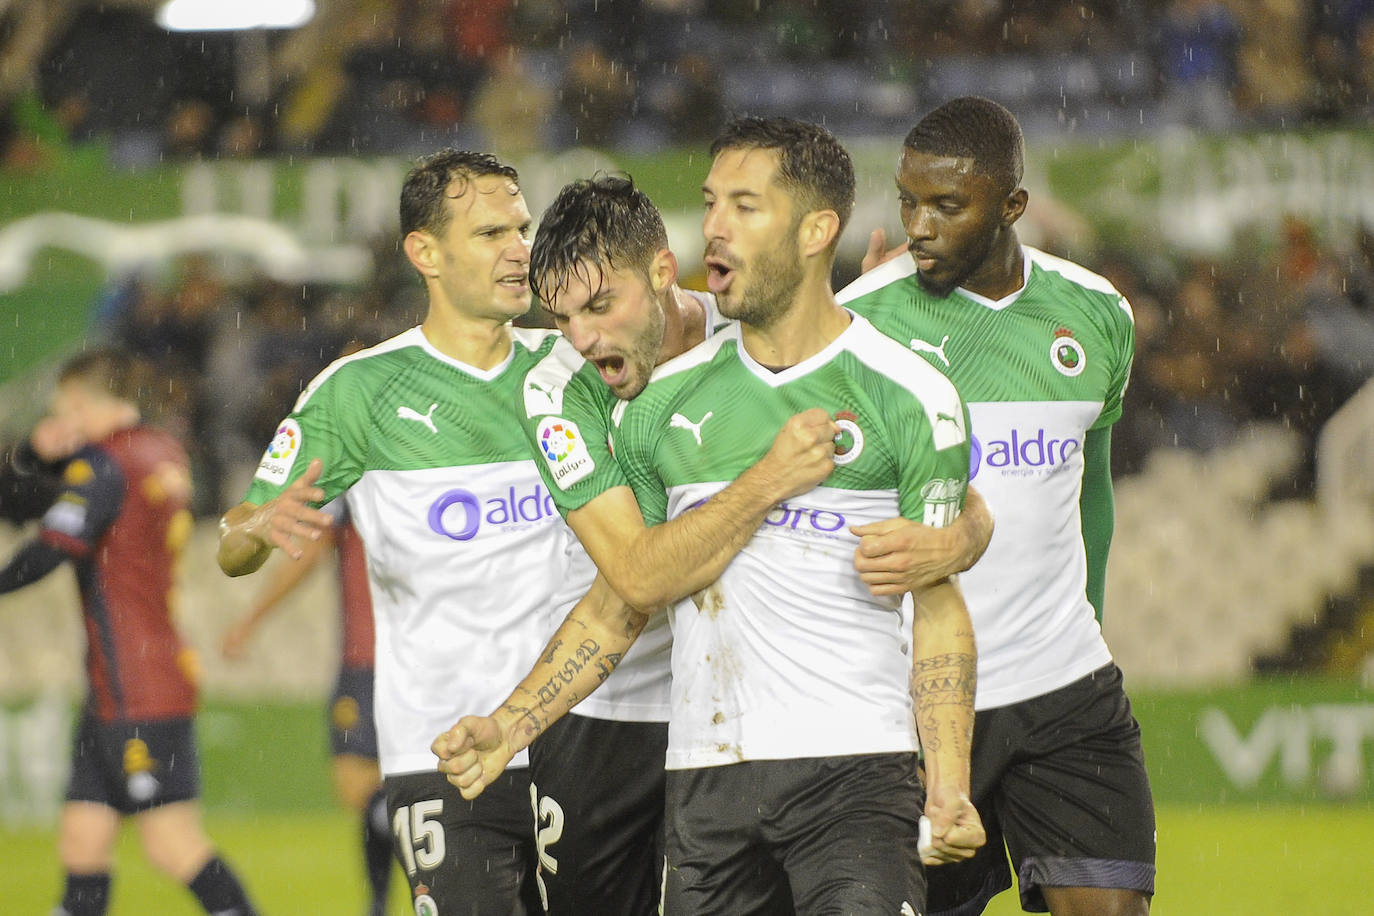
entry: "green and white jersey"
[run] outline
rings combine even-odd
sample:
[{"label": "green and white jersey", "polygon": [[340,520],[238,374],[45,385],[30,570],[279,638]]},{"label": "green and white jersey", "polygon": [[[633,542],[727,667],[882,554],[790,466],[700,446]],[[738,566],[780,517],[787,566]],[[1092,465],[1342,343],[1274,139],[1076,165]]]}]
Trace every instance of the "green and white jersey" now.
[{"label": "green and white jersey", "polygon": [[616,408],[615,451],[650,525],[677,517],[710,498],[764,456],[789,416],[819,406],[839,419],[836,468],[821,486],[779,505],[714,584],[673,608],[672,700],[667,768],[684,769],[755,760],[913,751],[918,747],[910,698],[911,630],[897,599],[873,598],[852,565],[857,540],[848,527],[900,515],[942,527],[961,509],[969,464],[967,414],[956,390],[945,377],[855,315],[849,327],[819,354],[777,373],[759,364],[743,349],[738,324],[657,369],[643,394]]},{"label": "green and white jersey", "polygon": [[[309,384],[267,448],[246,499],[258,505],[277,495],[316,458],[322,459],[325,502],[346,491],[354,521],[365,542],[376,628],[375,704],[382,770],[386,775],[435,770],[429,743],[463,714],[493,710],[530,668],[548,637],[545,607],[585,593],[591,577],[579,580],[569,558],[575,543],[542,481],[510,408],[527,370],[553,347],[555,332],[514,329],[512,353],[502,364],[484,372],[441,354],[415,327],[375,347],[334,362]],[[526,765],[523,751],[513,765]]]},{"label": "green and white jersey", "polygon": [[[611,415],[619,401],[595,370],[565,339],[561,339],[526,376],[517,405],[546,486],[563,516],[615,487],[630,485],[611,451]],[[620,721],[667,721],[669,717],[671,634],[666,615],[655,615],[608,680],[574,709],[575,714]],[[705,307],[707,336],[721,323],[712,295],[686,291]],[[555,629],[572,607],[550,606],[550,626]],[[583,551],[580,562],[592,563]]]},{"label": "green and white jersey", "polygon": [[995,520],[995,533],[984,557],[959,579],[975,626],[979,657],[976,708],[994,708],[1045,694],[1091,672],[1112,659],[1085,591],[1088,573],[1080,506],[1084,466],[1083,447],[1087,431],[1107,428],[1119,418],[1135,342],[1130,304],[1105,279],[1077,265],[1023,245],[1026,278],[1021,290],[997,302],[960,289],[940,298],[922,289],[911,257],[901,256],[858,278],[837,297],[950,377],[968,402],[973,424],[971,481],[987,501]]}]

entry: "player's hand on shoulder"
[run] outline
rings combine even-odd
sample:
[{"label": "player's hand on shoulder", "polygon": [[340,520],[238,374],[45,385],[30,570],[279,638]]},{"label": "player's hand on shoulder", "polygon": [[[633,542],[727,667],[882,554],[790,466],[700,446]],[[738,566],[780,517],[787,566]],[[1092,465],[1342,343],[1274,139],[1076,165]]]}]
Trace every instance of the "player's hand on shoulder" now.
[{"label": "player's hand on shoulder", "polygon": [[431,750],[439,759],[438,768],[467,800],[475,799],[503,772],[513,755],[509,751],[498,721],[492,717],[464,716],[450,729],[440,735],[432,742]]},{"label": "player's hand on shoulder", "polygon": [[886,245],[886,238],[884,229],[878,228],[872,231],[866,252],[861,262],[861,271],[865,273],[899,256],[907,251],[907,243],[903,241],[889,249]]},{"label": "player's hand on shoulder", "polygon": [[930,829],[929,845],[923,845],[921,851],[923,863],[928,866],[952,863],[971,858],[986,842],[986,832],[978,812],[964,790],[933,788],[928,793],[925,810]]},{"label": "player's hand on shoulder", "polygon": [[775,437],[774,442],[762,461],[767,462],[777,485],[777,500],[781,501],[808,491],[824,480],[834,469],[834,440],[837,430],[834,419],[823,408],[811,408],[789,418]]}]

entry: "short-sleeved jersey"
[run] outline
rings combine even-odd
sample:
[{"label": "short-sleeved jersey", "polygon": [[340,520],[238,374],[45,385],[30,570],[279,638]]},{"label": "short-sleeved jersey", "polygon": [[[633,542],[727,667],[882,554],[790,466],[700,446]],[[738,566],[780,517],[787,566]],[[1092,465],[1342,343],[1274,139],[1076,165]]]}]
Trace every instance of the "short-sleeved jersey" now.
[{"label": "short-sleeved jersey", "polygon": [[[563,516],[615,487],[630,485],[611,451],[611,415],[619,400],[601,379],[595,367],[580,356],[568,341],[560,340],[526,377],[517,405],[546,486]],[[669,717],[671,634],[666,615],[655,615],[610,678],[576,708],[578,714],[621,721],[667,721]],[[712,295],[683,291],[699,300],[705,310],[708,338],[721,323]],[[553,628],[564,619],[570,607],[551,608],[550,624]]]},{"label": "short-sleeved jersey", "polygon": [[[546,639],[545,607],[589,588],[590,580],[573,582],[568,564],[570,535],[541,480],[510,406],[527,371],[558,339],[553,331],[514,330],[511,356],[490,370],[479,370],[443,355],[415,327],[379,345],[336,361],[307,386],[264,454],[246,500],[259,504],[277,495],[319,457],[325,470],[319,482],[328,502],[347,489],[349,510],[365,545],[376,631],[376,710],[381,768],[386,775],[433,770],[430,742],[462,714],[492,710],[529,669]],[[512,765],[527,765],[523,752]]]},{"label": "short-sleeved jersey", "polygon": [[922,289],[911,257],[902,256],[858,278],[837,297],[950,377],[968,403],[973,423],[971,481],[987,501],[996,523],[993,538],[981,561],[959,577],[977,636],[979,657],[976,708],[1003,706],[1057,689],[1097,669],[1111,658],[1085,591],[1088,573],[1080,509],[1086,432],[1107,427],[1119,418],[1133,353],[1134,329],[1129,303],[1103,278],[1077,265],[1024,246],[1025,280],[1020,291],[995,302],[960,289],[941,297]]},{"label": "short-sleeved jersey", "polygon": [[673,607],[672,703],[667,767],[676,770],[754,760],[913,751],[918,747],[910,698],[911,630],[896,598],[873,598],[852,565],[857,539],[848,528],[899,514],[940,527],[956,518],[965,492],[969,452],[966,411],[952,383],[856,315],[847,329],[819,353],[785,370],[773,372],[748,356],[736,324],[657,369],[643,393],[616,409],[615,451],[650,525],[681,516],[725,487],[764,455],[789,416],[819,406],[838,418],[837,467],[819,487],[777,506],[715,584]]},{"label": "short-sleeved jersey", "polygon": [[87,641],[86,663],[90,689],[89,704],[101,721],[161,719],[190,716],[195,712],[194,660],[174,629],[173,614],[176,563],[193,527],[188,507],[191,489],[187,455],[173,436],[149,426],[134,426],[82,449],[66,463],[59,497],[42,517],[39,540],[71,557],[80,591]]}]

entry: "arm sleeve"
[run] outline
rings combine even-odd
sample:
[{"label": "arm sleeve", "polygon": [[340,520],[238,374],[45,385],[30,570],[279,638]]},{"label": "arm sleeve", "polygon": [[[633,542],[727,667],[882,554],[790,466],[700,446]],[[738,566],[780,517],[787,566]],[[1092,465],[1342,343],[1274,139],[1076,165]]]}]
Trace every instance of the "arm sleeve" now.
[{"label": "arm sleeve", "polygon": [[0,571],[0,594],[8,593],[37,581],[58,567],[68,556],[60,550],[40,541],[32,541],[19,550],[4,569]]},{"label": "arm sleeve", "polygon": [[[910,443],[912,447],[899,450],[899,505],[900,512],[905,517],[933,527],[945,527],[952,523],[962,509],[967,489],[970,457],[969,418],[966,406],[959,398],[949,408],[958,413],[939,412],[941,428],[938,441],[926,410],[915,398],[900,413],[901,425],[896,432],[898,445]],[[960,435],[952,434],[955,423],[962,423]]]},{"label": "arm sleeve", "polygon": [[516,409],[537,467],[559,511],[565,516],[609,490],[630,484],[611,450],[610,414],[615,404],[615,396],[598,380],[599,392],[581,375],[573,376],[563,388],[558,411],[547,413],[530,412],[530,400],[522,392]]},{"label": "arm sleeve", "polygon": [[260,505],[277,496],[306,471],[312,459],[320,458],[324,471],[317,485],[326,492],[322,504],[331,501],[354,484],[361,476],[367,452],[370,429],[369,411],[372,398],[365,386],[354,383],[351,373],[341,370],[314,384],[289,416],[280,422],[259,463],[245,500]]},{"label": "arm sleeve", "polygon": [[60,489],[60,464],[45,463],[36,455],[28,442],[24,441],[0,452],[0,517],[18,524],[38,518],[51,506]]},{"label": "arm sleeve", "polygon": [[1110,426],[1087,431],[1084,446],[1084,472],[1080,500],[1080,516],[1087,563],[1087,596],[1094,608],[1097,619],[1101,623],[1104,609],[1106,565],[1114,528],[1114,503],[1110,470],[1111,432]]}]

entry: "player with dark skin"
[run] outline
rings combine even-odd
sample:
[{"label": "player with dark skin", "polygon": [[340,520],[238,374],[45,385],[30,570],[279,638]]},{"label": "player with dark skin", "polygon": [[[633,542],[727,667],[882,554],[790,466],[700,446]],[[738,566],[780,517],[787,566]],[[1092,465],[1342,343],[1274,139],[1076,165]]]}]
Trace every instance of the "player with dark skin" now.
[{"label": "player with dark skin", "polygon": [[[863,265],[865,273],[887,262],[909,254],[916,266],[916,276],[921,288],[934,297],[949,297],[956,289],[999,303],[1026,287],[1026,254],[1014,227],[1026,210],[1029,194],[1018,184],[1008,191],[1006,177],[981,167],[974,157],[936,154],[912,147],[910,138],[901,155],[895,177],[901,219],[907,239],[888,250],[883,229],[873,231]],[[1036,886],[1053,916],[1145,916],[1149,911],[1151,895],[1129,887],[1055,886],[1042,881]],[[1090,569],[1104,564],[1111,531],[1091,533],[1084,522],[1084,542]],[[1088,595],[1101,588],[1101,580],[1088,573]],[[951,103],[992,108],[983,100],[961,99]],[[931,911],[937,913],[934,887],[941,875],[933,873]],[[975,789],[979,759],[976,749],[973,762]],[[980,708],[975,723],[976,734],[985,714]],[[1148,786],[1144,787],[1144,805],[1149,808]],[[970,300],[961,300],[961,307],[974,308]],[[975,795],[975,803],[985,804]]]}]

